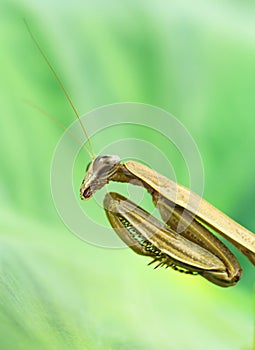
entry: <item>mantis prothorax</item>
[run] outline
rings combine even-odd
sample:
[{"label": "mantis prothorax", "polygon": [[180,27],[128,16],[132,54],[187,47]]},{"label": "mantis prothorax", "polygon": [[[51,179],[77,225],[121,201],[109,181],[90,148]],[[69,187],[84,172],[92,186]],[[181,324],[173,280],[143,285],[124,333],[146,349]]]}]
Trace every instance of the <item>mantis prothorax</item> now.
[{"label": "mantis prothorax", "polygon": [[[104,199],[104,207],[110,224],[122,240],[136,253],[154,258],[150,263],[156,262],[158,266],[168,266],[185,273],[201,275],[212,283],[224,287],[235,285],[239,281],[242,270],[236,258],[228,248],[216,237],[210,232],[209,228],[214,230],[223,236],[241,251],[255,266],[255,235],[234,221],[200,197],[186,188],[178,184],[140,163],[129,161],[122,163],[120,157],[115,155],[101,155],[95,158],[93,148],[89,142],[90,150],[84,146],[91,160],[79,191],[81,199],[89,199],[98,190],[110,181],[125,182],[144,187],[151,195],[154,203],[159,210],[163,223],[129,200],[117,193],[107,193]],[[68,94],[55,71],[28,27],[27,27],[32,39],[58,82],[82,127],[85,137],[89,140],[86,131]],[[199,205],[191,206],[188,199],[192,196]],[[183,229],[179,230],[181,224]]]}]

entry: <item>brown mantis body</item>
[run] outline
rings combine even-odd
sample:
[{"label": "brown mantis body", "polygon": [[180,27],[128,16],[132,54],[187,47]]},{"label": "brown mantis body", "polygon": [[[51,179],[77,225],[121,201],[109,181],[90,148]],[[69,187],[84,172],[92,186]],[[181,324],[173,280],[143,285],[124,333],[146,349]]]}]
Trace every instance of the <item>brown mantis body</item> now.
[{"label": "brown mantis body", "polygon": [[[125,182],[130,182],[135,185],[142,186],[151,194],[154,203],[159,210],[165,225],[138,206],[117,193],[109,193],[105,196],[104,203],[106,213],[111,225],[123,241],[133,249],[136,253],[154,258],[153,262],[157,262],[159,266],[170,266],[185,273],[199,274],[210,281],[220,286],[226,287],[236,284],[240,278],[242,270],[236,258],[227,247],[206,228],[204,224],[221,234],[233,244],[255,264],[255,235],[234,221],[200,197],[181,185],[177,184],[151,169],[137,162],[128,161],[121,165],[119,156],[97,156],[90,164],[80,190],[81,199],[88,199],[98,190],[110,181]],[[199,203],[199,207],[188,204],[191,196],[195,199],[195,203]],[[183,230],[178,234],[177,229],[179,224],[183,225]]]},{"label": "brown mantis body", "polygon": [[91,150],[84,147],[92,161],[88,168],[80,190],[81,199],[88,199],[98,190],[110,181],[125,182],[144,187],[151,195],[155,205],[159,210],[164,223],[161,222],[141,208],[117,193],[107,193],[104,199],[104,205],[108,219],[113,228],[124,242],[137,253],[154,258],[152,262],[157,262],[158,266],[169,266],[182,272],[193,274],[199,274],[211,282],[223,287],[235,285],[240,278],[242,270],[236,258],[226,246],[208,230],[207,226],[223,236],[239,249],[255,266],[255,235],[234,221],[197,195],[181,185],[177,184],[153,170],[139,163],[129,160],[122,165],[118,156],[109,155],[94,157],[94,153],[85,129],[71,100],[60,79],[25,22],[31,38],[58,82],[76,116],[89,143]]}]

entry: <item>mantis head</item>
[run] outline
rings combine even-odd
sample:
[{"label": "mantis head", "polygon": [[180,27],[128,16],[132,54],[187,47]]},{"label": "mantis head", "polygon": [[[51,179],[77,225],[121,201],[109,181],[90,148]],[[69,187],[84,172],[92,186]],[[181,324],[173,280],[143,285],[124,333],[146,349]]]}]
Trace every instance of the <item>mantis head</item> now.
[{"label": "mantis head", "polygon": [[83,200],[89,199],[94,193],[108,183],[111,177],[117,172],[120,161],[120,157],[115,155],[105,155],[97,157],[89,163],[86,170],[86,174],[82,182],[80,190],[80,198]]}]

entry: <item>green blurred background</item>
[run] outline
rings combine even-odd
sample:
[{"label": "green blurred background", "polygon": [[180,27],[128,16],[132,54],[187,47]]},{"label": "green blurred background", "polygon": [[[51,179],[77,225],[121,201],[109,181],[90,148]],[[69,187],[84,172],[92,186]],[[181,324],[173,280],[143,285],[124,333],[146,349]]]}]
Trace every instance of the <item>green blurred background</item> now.
[{"label": "green blurred background", "polygon": [[[35,48],[21,19],[26,18],[71,95],[79,112],[83,114],[105,104],[129,101],[142,102],[158,106],[172,113],[185,125],[198,145],[204,163],[205,177],[205,198],[249,229],[255,229],[254,143],[255,113],[255,1],[127,1],[123,2],[105,1],[4,1],[0,2],[1,136],[1,185],[0,324],[0,338],[1,350],[24,349],[150,349],[252,349],[254,313],[254,267],[234,249],[243,267],[243,277],[238,285],[227,289],[219,288],[198,277],[183,276],[174,271],[154,270],[146,266],[147,260],[128,249],[115,250],[103,249],[85,243],[70,233],[57,215],[51,195],[49,173],[54,149],[63,131],[23,100],[28,99],[50,113],[67,126],[73,121],[74,117],[54,78]],[[172,161],[180,182],[187,185],[181,157],[176,156]],[[86,165],[81,160],[76,163],[75,178],[77,193]],[[84,222],[95,235],[100,235],[100,227]],[[93,214],[104,217],[101,211]]]}]

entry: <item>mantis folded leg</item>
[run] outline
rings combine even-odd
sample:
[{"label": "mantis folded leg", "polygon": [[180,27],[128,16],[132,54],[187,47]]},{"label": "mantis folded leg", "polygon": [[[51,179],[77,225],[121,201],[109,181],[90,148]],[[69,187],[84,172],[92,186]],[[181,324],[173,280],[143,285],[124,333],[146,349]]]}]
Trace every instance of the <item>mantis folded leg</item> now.
[{"label": "mantis folded leg", "polygon": [[[109,193],[105,195],[104,204],[105,210],[110,223],[121,239],[133,250],[138,254],[148,256],[154,259],[152,262],[157,262],[157,266],[162,266],[171,267],[182,272],[193,274],[198,274],[210,281],[218,285],[225,287],[233,285],[237,283],[240,277],[242,271],[240,266],[234,255],[230,252],[226,246],[198,222],[193,220],[183,234],[181,235],[172,229],[166,223],[165,225],[147,212],[124,197],[117,193]],[[164,203],[161,208],[161,212],[171,211],[173,219],[172,225],[180,219],[181,212]]]}]

